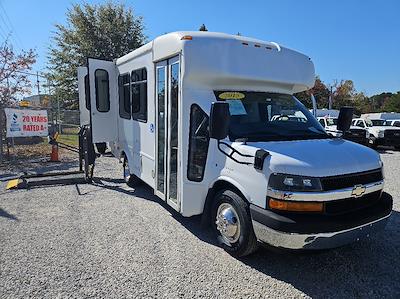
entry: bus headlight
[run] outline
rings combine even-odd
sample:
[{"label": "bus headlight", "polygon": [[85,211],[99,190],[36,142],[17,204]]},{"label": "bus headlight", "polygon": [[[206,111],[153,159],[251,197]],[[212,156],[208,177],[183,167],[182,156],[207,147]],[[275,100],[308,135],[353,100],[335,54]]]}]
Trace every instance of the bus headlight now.
[{"label": "bus headlight", "polygon": [[276,190],[287,191],[322,191],[322,187],[319,178],[293,175],[283,174],[271,174],[269,181],[269,187],[270,187]]}]

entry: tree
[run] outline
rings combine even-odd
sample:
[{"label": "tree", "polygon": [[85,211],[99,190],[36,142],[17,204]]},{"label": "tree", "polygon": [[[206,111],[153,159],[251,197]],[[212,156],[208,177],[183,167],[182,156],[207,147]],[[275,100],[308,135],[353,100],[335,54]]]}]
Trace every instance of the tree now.
[{"label": "tree", "polygon": [[206,24],[202,24],[199,29],[199,31],[208,31],[208,30],[205,25]]},{"label": "tree", "polygon": [[353,81],[351,80],[342,80],[339,82],[336,81],[334,84],[333,101],[333,108],[338,109],[339,109],[344,106],[352,106],[353,104],[353,99],[356,94],[356,92]]},{"label": "tree", "polygon": [[328,104],[329,94],[330,94],[329,90],[326,85],[322,82],[318,76],[316,78],[314,87],[308,90],[295,94],[296,97],[307,107],[311,109],[312,107],[311,94],[313,94],[317,102],[318,109],[319,108],[327,108]]},{"label": "tree", "polygon": [[0,47],[0,108],[11,104],[16,101],[18,96],[30,92],[31,83],[27,76],[26,72],[31,70],[32,66],[36,61],[36,53],[31,49],[27,51],[22,51],[17,54],[13,49],[12,45],[6,40]]},{"label": "tree", "polygon": [[122,56],[143,45],[147,39],[144,33],[144,26],[142,17],[134,15],[133,9],[127,7],[123,4],[116,4],[112,2],[100,5],[82,4],[75,4],[67,12],[67,20],[66,25],[57,24],[55,33],[52,39],[54,44],[49,50],[49,69],[50,79],[53,83],[55,88],[55,95],[60,98],[66,107],[74,108],[78,107],[77,81],[77,67],[86,65],[86,58],[90,57],[108,60],[112,60]]},{"label": "tree", "polygon": [[370,99],[372,110],[377,111],[384,111],[383,108],[386,102],[388,102],[393,95],[394,97],[394,94],[390,92],[385,92],[383,93],[371,96]]},{"label": "tree", "polygon": [[352,101],[352,105],[350,105],[354,107],[354,114],[359,115],[365,113],[369,113],[373,111],[370,99],[362,92],[361,92],[354,94]]},{"label": "tree", "polygon": [[385,102],[383,104],[381,111],[384,112],[400,112],[400,92],[399,90],[396,94],[392,94],[390,97],[386,98]]}]

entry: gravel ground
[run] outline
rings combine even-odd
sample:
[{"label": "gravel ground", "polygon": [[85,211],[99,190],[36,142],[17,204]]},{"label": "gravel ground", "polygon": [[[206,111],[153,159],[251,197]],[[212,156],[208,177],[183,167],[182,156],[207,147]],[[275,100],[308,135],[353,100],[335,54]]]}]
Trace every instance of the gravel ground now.
[{"label": "gravel ground", "polygon": [[[94,185],[73,185],[33,188],[29,190],[4,191],[7,174],[0,173],[0,298],[100,298],[105,297],[124,298],[143,297],[188,298],[192,297],[219,298],[314,297],[318,298],[335,297],[400,297],[400,189],[399,184],[400,152],[388,150],[381,153],[385,165],[386,181],[385,190],[392,194],[395,200],[394,211],[385,232],[366,241],[338,249],[316,253],[301,253],[285,252],[263,248],[250,257],[235,259],[216,246],[210,234],[201,229],[199,217],[183,218],[154,196],[149,188],[141,187],[134,190],[126,187],[121,179],[121,167],[114,158],[103,157],[99,160],[96,174],[99,178]],[[72,167],[68,163],[64,168]]]}]

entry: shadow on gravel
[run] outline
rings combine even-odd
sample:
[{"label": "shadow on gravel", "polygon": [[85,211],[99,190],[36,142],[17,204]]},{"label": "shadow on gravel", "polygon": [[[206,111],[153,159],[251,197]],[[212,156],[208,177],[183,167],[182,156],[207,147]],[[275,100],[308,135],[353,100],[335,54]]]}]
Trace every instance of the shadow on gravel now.
[{"label": "shadow on gravel", "polygon": [[[322,251],[288,251],[270,247],[261,247],[259,251],[250,256],[239,259],[244,264],[266,275],[287,283],[300,290],[309,296],[318,298],[335,297],[395,297],[400,298],[400,213],[394,210],[385,231],[365,241],[335,249]],[[116,185],[105,185],[100,183],[103,188],[135,196],[158,203],[164,208],[169,211],[171,215],[175,219],[189,231],[201,240],[213,245],[218,245],[211,231],[201,227],[201,216],[183,217],[158,197],[153,194],[153,190],[147,186],[141,186],[135,189],[124,189]],[[120,184],[123,180],[97,178],[107,182]]]},{"label": "shadow on gravel", "polygon": [[78,163],[75,161],[72,161],[68,162],[48,162],[46,165],[42,165],[39,167],[34,168],[34,167],[16,169],[13,173],[0,174],[0,181],[6,181],[12,178],[17,177],[25,173],[32,174],[36,174],[48,172],[61,171],[71,170],[73,168],[78,168]]},{"label": "shadow on gravel", "polygon": [[0,217],[8,218],[8,219],[12,220],[19,221],[17,217],[9,213],[1,208],[0,209]]}]

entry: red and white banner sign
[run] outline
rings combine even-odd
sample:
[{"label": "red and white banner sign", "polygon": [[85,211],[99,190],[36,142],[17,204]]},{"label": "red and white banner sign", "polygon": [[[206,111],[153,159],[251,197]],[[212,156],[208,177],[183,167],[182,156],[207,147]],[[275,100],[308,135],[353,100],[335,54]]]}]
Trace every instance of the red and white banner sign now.
[{"label": "red and white banner sign", "polygon": [[41,136],[45,137],[48,136],[48,118],[46,110],[25,110],[17,109],[5,108],[7,132],[5,137],[24,137]]}]

